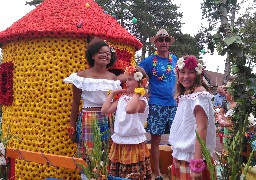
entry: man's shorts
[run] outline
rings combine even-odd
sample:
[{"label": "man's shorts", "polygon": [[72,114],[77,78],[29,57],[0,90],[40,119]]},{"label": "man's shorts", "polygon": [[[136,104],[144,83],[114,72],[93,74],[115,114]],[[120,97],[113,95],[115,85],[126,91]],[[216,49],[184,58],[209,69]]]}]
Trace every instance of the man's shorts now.
[{"label": "man's shorts", "polygon": [[149,105],[149,115],[148,115],[146,131],[150,133],[150,134],[157,135],[169,134],[172,123],[175,116],[176,111],[177,107],[175,106],[169,106],[153,105]]}]

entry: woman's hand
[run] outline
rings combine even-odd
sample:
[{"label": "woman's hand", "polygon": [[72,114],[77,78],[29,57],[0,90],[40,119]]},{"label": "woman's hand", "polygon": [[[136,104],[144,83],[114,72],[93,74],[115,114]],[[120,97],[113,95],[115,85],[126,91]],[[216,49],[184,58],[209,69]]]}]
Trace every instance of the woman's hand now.
[{"label": "woman's hand", "polygon": [[73,142],[77,142],[76,130],[75,129],[73,126],[69,126],[68,128],[67,126],[67,130],[70,138]]},{"label": "woman's hand", "polygon": [[222,119],[218,121],[218,123],[221,127],[225,127],[227,123],[226,122],[226,121]]},{"label": "woman's hand", "polygon": [[72,133],[74,134],[69,134],[69,138],[75,143],[77,143],[78,142],[76,134],[76,132]]}]

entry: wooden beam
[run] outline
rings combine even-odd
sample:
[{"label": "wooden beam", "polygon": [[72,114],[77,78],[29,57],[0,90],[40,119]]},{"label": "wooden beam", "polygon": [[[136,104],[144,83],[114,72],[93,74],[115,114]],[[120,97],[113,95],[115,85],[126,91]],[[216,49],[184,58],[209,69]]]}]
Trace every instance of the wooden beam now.
[{"label": "wooden beam", "polygon": [[7,148],[7,157],[24,160],[29,162],[33,162],[42,164],[46,164],[54,166],[67,168],[70,169],[77,169],[77,163],[82,163],[80,164],[86,165],[86,162],[81,158],[77,158],[65,156],[49,154],[45,154],[41,152],[35,152],[24,150],[20,150],[11,148]]}]

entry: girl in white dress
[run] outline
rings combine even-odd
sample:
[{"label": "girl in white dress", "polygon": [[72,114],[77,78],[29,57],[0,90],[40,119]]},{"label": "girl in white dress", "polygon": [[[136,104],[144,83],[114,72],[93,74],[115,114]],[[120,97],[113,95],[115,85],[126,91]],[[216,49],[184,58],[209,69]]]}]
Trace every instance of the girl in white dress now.
[{"label": "girl in white dress", "polygon": [[[78,157],[85,158],[86,156],[84,142],[89,148],[93,148],[93,136],[92,132],[93,124],[95,120],[100,128],[101,132],[103,132],[109,129],[109,119],[110,115],[100,113],[102,105],[106,99],[108,90],[121,89],[120,82],[117,78],[113,73],[109,72],[107,68],[111,67],[114,63],[116,59],[115,53],[113,49],[109,47],[107,43],[101,39],[95,38],[88,44],[86,52],[86,57],[90,68],[76,73],[71,74],[70,76],[64,79],[64,82],[73,84],[73,98],[69,125],[68,130],[69,135],[72,140],[78,143]],[[107,133],[102,137],[102,141],[108,143],[108,135]],[[81,112],[79,115],[79,107],[81,98],[83,102]]]},{"label": "girl in white dress", "polygon": [[173,152],[172,179],[180,179],[184,180],[197,179],[210,179],[209,172],[206,164],[203,158],[201,147],[196,137],[196,130],[212,154],[216,144],[216,131],[213,106],[211,101],[212,97],[207,86],[203,81],[203,65],[193,56],[186,56],[188,57],[178,59],[176,70],[178,79],[176,91],[176,96],[178,99],[178,108],[170,131],[169,142],[171,144]]},{"label": "girl in white dress", "polygon": [[[111,137],[113,141],[110,151],[109,155],[110,161],[110,168],[109,175],[125,178],[128,174],[134,173],[138,173],[145,177],[143,179],[151,179],[151,166],[149,157],[150,153],[146,145],[146,139],[144,125],[148,116],[148,102],[145,96],[146,92],[144,88],[147,83],[147,77],[145,72],[142,68],[130,66],[126,68],[125,74],[127,79],[126,84],[127,89],[120,89],[111,91],[109,95],[103,105],[101,111],[106,114],[116,112],[115,120],[114,125],[114,133]],[[125,93],[117,101],[113,101],[113,97],[120,93]]]}]

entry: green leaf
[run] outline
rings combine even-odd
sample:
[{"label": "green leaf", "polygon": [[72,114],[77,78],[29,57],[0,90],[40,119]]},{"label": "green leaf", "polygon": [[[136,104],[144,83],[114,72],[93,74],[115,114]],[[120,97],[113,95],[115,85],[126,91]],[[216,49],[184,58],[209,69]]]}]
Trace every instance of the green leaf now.
[{"label": "green leaf", "polygon": [[241,37],[239,36],[233,36],[229,37],[226,37],[224,40],[225,44],[228,46],[229,46],[234,43],[236,43],[241,44],[242,42]]},{"label": "green leaf", "polygon": [[251,101],[254,106],[256,103],[256,99],[254,99]]},{"label": "green leaf", "polygon": [[222,35],[218,32],[219,33],[214,34],[213,38],[214,36],[214,40],[218,39],[216,40],[222,39]]},{"label": "green leaf", "polygon": [[239,72],[239,68],[235,65],[231,67],[233,68],[231,69],[233,74],[234,74],[238,72]]},{"label": "green leaf", "polygon": [[205,143],[200,136],[196,130],[196,136],[201,146],[201,149],[204,157],[207,163],[207,166],[210,172],[210,176],[212,180],[215,180],[216,179],[215,174],[215,166],[212,162],[211,159],[211,155],[208,149],[207,148]]}]

